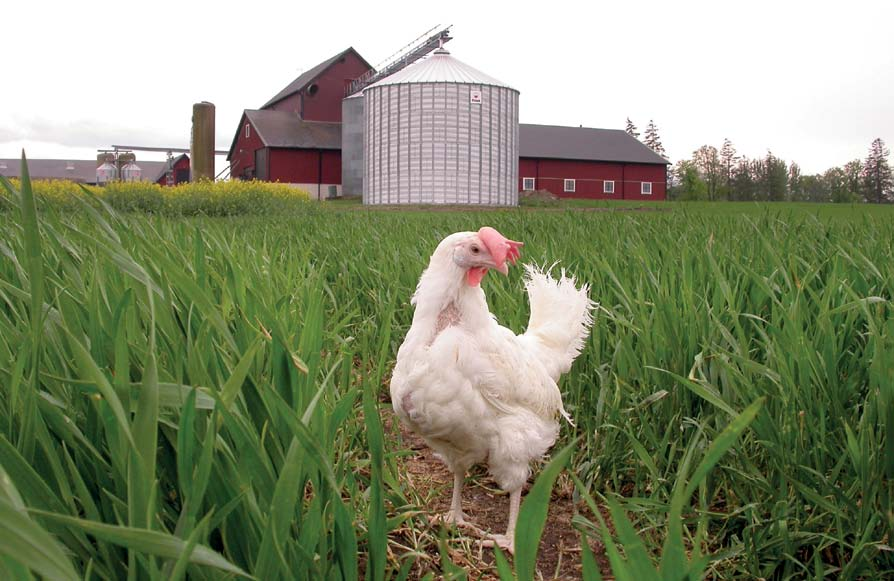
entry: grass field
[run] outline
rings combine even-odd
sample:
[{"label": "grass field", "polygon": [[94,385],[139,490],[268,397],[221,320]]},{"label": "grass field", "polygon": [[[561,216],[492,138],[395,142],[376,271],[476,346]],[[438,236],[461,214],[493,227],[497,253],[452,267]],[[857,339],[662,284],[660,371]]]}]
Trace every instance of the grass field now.
[{"label": "grass field", "polygon": [[[427,574],[462,577],[449,563],[454,532],[441,536],[425,519],[425,501],[404,476],[399,463],[410,455],[386,422],[389,371],[412,314],[409,298],[435,244],[447,234],[488,224],[525,243],[523,261],[560,265],[591,285],[591,296],[601,303],[591,340],[560,388],[577,428],[564,430],[556,452],[572,441],[566,476],[580,513],[573,522],[620,578],[682,578],[683,571],[719,578],[877,578],[894,573],[891,533],[894,526],[894,207],[663,203],[651,212],[604,204],[496,211],[368,210],[351,203],[307,205],[269,217],[185,218],[120,214],[92,203],[63,212],[48,204],[37,213],[26,194],[0,214],[0,578],[120,579],[219,578],[248,574],[258,579],[406,579]],[[489,276],[483,284],[492,310],[503,325],[522,332],[528,313],[519,268],[507,278]],[[521,521],[536,531],[539,511],[550,498],[546,479],[529,493]],[[533,569],[533,549],[521,546],[513,563],[521,580]],[[584,544],[584,572],[598,572]]]}]

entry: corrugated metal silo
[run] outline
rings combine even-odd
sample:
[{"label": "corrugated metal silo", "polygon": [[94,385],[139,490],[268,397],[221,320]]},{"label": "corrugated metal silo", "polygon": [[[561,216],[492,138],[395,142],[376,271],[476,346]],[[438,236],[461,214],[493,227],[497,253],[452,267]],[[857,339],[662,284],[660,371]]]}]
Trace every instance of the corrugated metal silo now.
[{"label": "corrugated metal silo", "polygon": [[365,108],[363,198],[365,204],[453,204],[518,205],[518,91],[454,58],[441,47],[430,56],[364,89]]},{"label": "corrugated metal silo", "polygon": [[344,99],[342,103],[342,153],[341,157],[342,171],[342,191],[345,196],[361,195],[363,191],[364,145],[364,99],[362,93],[357,93]]}]

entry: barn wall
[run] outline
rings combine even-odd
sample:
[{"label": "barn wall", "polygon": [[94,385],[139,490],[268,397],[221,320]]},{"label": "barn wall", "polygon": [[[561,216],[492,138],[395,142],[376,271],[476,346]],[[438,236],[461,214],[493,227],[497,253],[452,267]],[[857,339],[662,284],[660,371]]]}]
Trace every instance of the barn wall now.
[{"label": "barn wall", "polygon": [[341,190],[341,151],[332,150],[288,149],[274,148],[270,149],[269,160],[269,181],[295,184],[308,191],[313,199],[326,198],[329,194],[329,185],[335,185],[340,196]]},{"label": "barn wall", "polygon": [[230,173],[234,179],[238,178],[247,179],[255,175],[254,166],[255,150],[264,147],[254,127],[251,127],[250,136],[247,140],[245,137],[245,126],[248,121],[247,116],[243,115],[240,121],[238,137],[234,148],[232,157],[230,161],[233,168]]},{"label": "barn wall", "polygon": [[[560,197],[598,199],[627,199],[660,200],[666,199],[665,167],[660,165],[636,164],[528,158],[520,158],[519,163],[518,188],[522,190],[524,178],[536,178],[535,189],[544,189]],[[574,194],[564,192],[564,179],[576,179]],[[640,195],[642,181],[652,182],[652,195]],[[615,194],[603,193],[605,180],[613,180],[615,184]]]},{"label": "barn wall", "polygon": [[269,110],[284,111],[298,115],[300,115],[301,107],[301,101],[302,97],[300,93],[296,93],[270,106],[265,108]]},{"label": "barn wall", "polygon": [[[369,68],[354,52],[349,52],[323,72],[299,93],[291,96],[268,107],[270,109],[292,112],[298,114],[303,120],[334,122],[342,122],[342,101],[345,95],[346,84],[364,74]],[[310,89],[315,83],[317,90],[312,95]]]}]

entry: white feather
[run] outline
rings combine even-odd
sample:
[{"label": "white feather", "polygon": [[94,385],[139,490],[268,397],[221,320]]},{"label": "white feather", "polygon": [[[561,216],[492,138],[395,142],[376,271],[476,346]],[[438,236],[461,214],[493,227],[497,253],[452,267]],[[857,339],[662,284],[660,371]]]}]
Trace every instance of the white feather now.
[{"label": "white feather", "polygon": [[452,259],[453,248],[475,233],[457,233],[446,238],[436,249],[412,299],[415,309],[412,325],[399,351],[391,383],[392,404],[399,417],[424,438],[453,471],[462,473],[473,464],[487,460],[490,471],[503,490],[518,490],[530,475],[530,462],[544,455],[555,442],[559,429],[558,416],[568,417],[556,382],[580,352],[592,322],[593,303],[587,296],[587,286],[577,290],[574,279],[562,273],[558,281],[538,267],[526,266],[526,285],[532,306],[527,332],[518,336],[498,324],[489,310],[482,288],[466,284],[465,273]]}]

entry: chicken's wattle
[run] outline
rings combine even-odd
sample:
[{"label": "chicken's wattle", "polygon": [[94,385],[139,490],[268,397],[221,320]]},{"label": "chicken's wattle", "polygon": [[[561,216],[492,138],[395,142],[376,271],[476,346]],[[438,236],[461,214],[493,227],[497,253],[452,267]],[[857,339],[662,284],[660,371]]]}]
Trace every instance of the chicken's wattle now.
[{"label": "chicken's wattle", "polygon": [[488,271],[488,269],[483,267],[471,267],[467,272],[467,284],[470,286],[478,286]]}]

